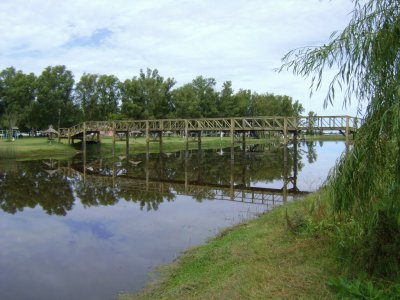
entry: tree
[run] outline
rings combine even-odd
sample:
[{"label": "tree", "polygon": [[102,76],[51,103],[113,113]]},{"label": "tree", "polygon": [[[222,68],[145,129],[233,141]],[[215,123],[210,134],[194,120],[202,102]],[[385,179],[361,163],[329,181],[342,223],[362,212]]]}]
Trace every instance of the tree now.
[{"label": "tree", "polygon": [[83,116],[83,120],[87,121],[94,120],[101,120],[100,115],[100,108],[98,100],[97,89],[97,81],[99,76],[95,74],[83,74],[80,79],[80,81],[76,84],[75,93],[75,97],[76,101],[80,106]]},{"label": "tree", "polygon": [[219,100],[219,104],[218,108],[219,114],[220,116],[227,117],[231,115],[234,110],[236,105],[234,96],[234,92],[232,87],[232,83],[231,81],[227,81],[223,83],[223,87],[220,93]]},{"label": "tree", "polygon": [[99,109],[98,110],[98,115],[96,116],[97,120],[106,120],[111,118],[111,117],[119,112],[120,93],[119,88],[119,80],[116,76],[112,75],[99,75],[96,86],[96,93],[98,104]]},{"label": "tree", "polygon": [[379,275],[395,277],[400,274],[400,202],[398,201],[400,192],[400,78],[400,0],[370,0],[366,1],[354,0],[355,6],[350,24],[342,31],[332,34],[328,44],[313,48],[303,48],[289,52],[284,58],[284,63],[281,69],[292,69],[294,73],[304,76],[312,76],[312,91],[320,87],[325,67],[333,67],[338,70],[329,85],[324,105],[333,104],[336,89],[344,89],[344,106],[355,97],[360,105],[364,100],[367,104],[364,124],[357,133],[352,150],[337,165],[330,180],[334,209],[341,218],[344,250],[351,254],[350,259],[370,272]]},{"label": "tree", "polygon": [[214,78],[205,78],[202,76],[198,76],[192,81],[192,85],[195,93],[196,100],[199,104],[200,112],[201,117],[214,117],[218,115],[217,104],[218,95],[215,89],[216,82]]},{"label": "tree", "polygon": [[157,69],[152,70],[148,68],[145,74],[141,69],[138,80],[140,88],[141,103],[143,103],[144,109],[144,113],[143,117],[147,119],[148,118],[156,119],[161,118],[166,118],[173,108],[171,90],[175,84],[175,80],[172,78],[167,78],[166,80],[161,76],[159,74]]},{"label": "tree", "polygon": [[188,83],[181,87],[176,89],[172,93],[172,101],[174,105],[174,111],[175,117],[180,118],[198,118],[202,117],[200,109],[200,101],[196,96],[196,92],[192,84]]},{"label": "tree", "polygon": [[12,128],[18,125],[22,129],[28,129],[30,126],[30,114],[31,106],[34,100],[35,94],[35,78],[34,74],[25,74],[21,71],[16,71],[14,67],[10,67],[0,72],[0,117],[3,119],[10,131],[10,136],[11,138]]},{"label": "tree", "polygon": [[135,76],[133,79],[128,79],[121,83],[120,82],[121,104],[121,111],[122,115],[126,118],[137,119],[144,119],[144,100],[141,96],[141,88],[138,80]]},{"label": "tree", "polygon": [[48,66],[37,79],[37,98],[32,107],[33,123],[37,129],[42,129],[46,128],[50,125],[60,124],[61,127],[68,127],[76,124],[80,117],[79,107],[75,104],[72,95],[74,81],[73,76],[71,71],[67,70],[65,66],[59,66],[54,67]]}]

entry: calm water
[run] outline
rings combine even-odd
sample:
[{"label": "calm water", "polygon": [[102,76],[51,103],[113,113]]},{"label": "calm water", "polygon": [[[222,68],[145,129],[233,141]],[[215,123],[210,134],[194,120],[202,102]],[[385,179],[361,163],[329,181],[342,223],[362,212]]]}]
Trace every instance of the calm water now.
[{"label": "calm water", "polygon": [[222,229],[246,220],[287,201],[293,201],[303,193],[316,190],[323,182],[331,168],[345,147],[344,142],[326,142],[322,143],[305,143],[287,148],[261,146],[248,148],[246,153],[236,149],[234,160],[229,149],[190,152],[187,158],[184,152],[132,156],[103,159],[96,157],[76,157],[71,161],[61,161],[51,160],[19,162],[0,159],[0,299],[115,299],[119,292],[134,292],[143,287],[151,272],[156,266],[173,261],[184,249],[203,243]]}]

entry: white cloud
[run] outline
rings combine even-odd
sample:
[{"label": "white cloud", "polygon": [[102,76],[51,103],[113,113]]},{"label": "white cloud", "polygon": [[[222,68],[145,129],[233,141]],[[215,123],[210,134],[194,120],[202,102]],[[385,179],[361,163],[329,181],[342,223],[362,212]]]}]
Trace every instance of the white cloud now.
[{"label": "white cloud", "polygon": [[[162,76],[175,78],[180,85],[189,82],[197,75],[216,78],[219,86],[226,80],[232,80],[235,89],[243,88],[263,92],[286,94],[302,101],[307,110],[313,110],[320,114],[341,113],[341,104],[325,112],[322,109],[322,94],[308,101],[309,81],[287,74],[277,74],[272,70],[280,65],[280,59],[287,51],[301,46],[321,44],[327,41],[331,31],[344,28],[347,23],[352,6],[352,0],[323,1],[313,0],[276,0],[250,1],[241,0],[205,1],[181,1],[175,0],[153,1],[89,1],[85,0],[67,1],[38,1],[3,0],[0,15],[0,25],[2,29],[0,49],[0,69],[13,65],[21,70],[38,74],[48,65],[64,64],[79,78],[83,72],[91,73],[116,74],[121,80],[137,75],[141,68],[157,68]],[[356,112],[353,107],[349,113]]]}]

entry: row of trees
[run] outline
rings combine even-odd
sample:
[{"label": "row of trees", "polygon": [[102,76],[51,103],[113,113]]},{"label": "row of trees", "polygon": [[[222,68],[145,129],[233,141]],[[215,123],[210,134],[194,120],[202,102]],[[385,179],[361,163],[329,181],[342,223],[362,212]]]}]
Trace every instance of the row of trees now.
[{"label": "row of trees", "polygon": [[289,116],[300,115],[304,110],[301,104],[290,97],[271,94],[258,94],[249,90],[240,89],[236,94],[232,87],[232,82],[228,81],[224,82],[221,90],[217,91],[215,79],[198,76],[192,82],[176,88],[176,81],[172,78],[163,78],[156,69],[140,70],[139,75],[121,82],[115,75],[83,74],[79,81],[75,83],[73,74],[64,65],[46,67],[40,75],[36,76],[32,73],[26,74],[11,67],[5,69],[0,72],[0,118],[4,126],[10,128],[17,126],[23,130],[47,128],[50,123],[56,126],[67,127],[82,121],[95,120],[124,119],[188,118],[238,116],[275,115]]}]

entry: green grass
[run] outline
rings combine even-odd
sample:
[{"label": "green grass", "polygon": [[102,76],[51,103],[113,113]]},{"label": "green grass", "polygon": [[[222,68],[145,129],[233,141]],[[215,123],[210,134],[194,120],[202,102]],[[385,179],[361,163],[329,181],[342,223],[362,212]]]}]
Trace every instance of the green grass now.
[{"label": "green grass", "polygon": [[36,159],[52,157],[53,158],[57,158],[70,157],[77,153],[78,150],[69,145],[62,143],[58,143],[57,140],[54,140],[50,143],[47,138],[24,138],[18,139],[14,141],[8,141],[4,139],[0,139],[0,158],[30,159]]},{"label": "green grass", "polygon": [[[202,141],[201,145],[202,149],[216,149],[230,147],[230,138],[228,137],[221,138],[217,137],[202,137]],[[178,137],[163,137],[163,141],[162,148],[163,152],[170,152],[182,150],[186,149],[185,139]],[[130,153],[141,153],[146,152],[146,140],[142,137],[134,139],[130,137],[129,144],[129,149]],[[112,153],[112,138],[103,138],[101,141],[101,151],[106,155]],[[116,142],[115,149],[116,153],[126,153],[126,141],[117,139]],[[158,153],[160,150],[160,145],[158,140],[151,140],[149,146],[150,147],[149,151]],[[267,143],[267,140],[255,139],[247,139],[246,144],[263,144]],[[189,149],[198,149],[198,144],[197,140],[191,139],[189,141]],[[96,149],[98,145],[94,144],[88,144],[88,150]],[[81,143],[80,142],[76,144],[80,147]],[[236,146],[240,144],[235,143]]]},{"label": "green grass", "polygon": [[322,135],[305,135],[304,138],[307,141],[344,141],[345,139],[346,138],[342,135],[338,134],[332,134],[330,135],[324,134]]},{"label": "green grass", "polygon": [[[46,158],[50,156],[54,158],[70,157],[81,151],[82,147],[80,141],[72,145],[68,145],[64,138],[59,144],[56,138],[50,143],[47,138],[32,138],[28,137],[15,140],[16,141],[8,141],[4,139],[0,139],[0,158],[33,159]],[[186,149],[185,139],[178,137],[163,137],[163,144],[162,146],[163,152],[172,152]],[[221,138],[217,137],[202,137],[202,149],[214,149],[230,147],[230,137]],[[146,143],[145,138],[140,137],[135,139],[130,138],[130,153],[142,153],[146,151]],[[112,155],[112,138],[103,138],[101,144],[101,152],[105,155]],[[341,136],[335,135],[330,136],[326,135],[318,136],[306,136],[306,140],[339,140],[343,139]],[[271,140],[247,138],[245,144],[262,144],[280,141],[279,139],[273,139]],[[126,153],[126,141],[117,139],[116,142],[116,153]],[[150,152],[160,152],[159,141],[152,140],[150,143]],[[189,149],[198,149],[198,143],[193,139],[189,139]],[[88,151],[96,149],[98,145],[88,143],[87,147]],[[237,142],[242,139],[238,139]]]},{"label": "green grass", "polygon": [[160,268],[163,280],[147,287],[139,295],[120,295],[120,299],[270,299],[329,299],[334,297],[327,283],[329,278],[338,276],[340,272],[336,261],[331,251],[328,238],[321,237],[317,238],[306,235],[295,235],[288,229],[285,217],[287,209],[289,215],[306,215],[316,198],[315,194],[302,201],[277,208],[272,211],[262,215],[256,219],[224,231],[205,245],[188,250],[173,264]]}]

